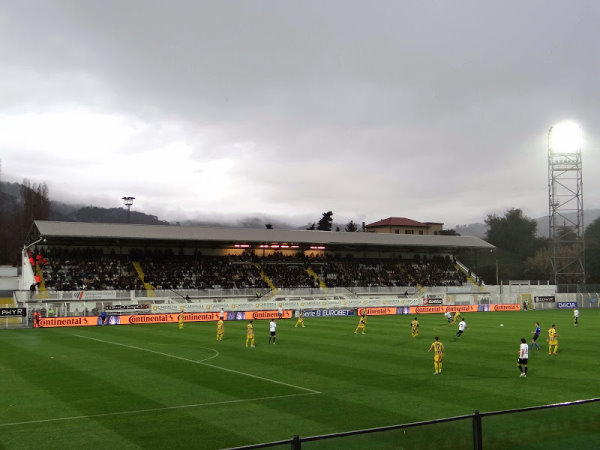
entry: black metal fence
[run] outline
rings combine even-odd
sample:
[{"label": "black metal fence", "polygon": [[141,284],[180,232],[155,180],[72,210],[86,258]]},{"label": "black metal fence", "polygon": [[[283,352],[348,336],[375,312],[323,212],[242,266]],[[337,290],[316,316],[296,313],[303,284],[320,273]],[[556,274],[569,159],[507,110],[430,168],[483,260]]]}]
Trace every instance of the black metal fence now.
[{"label": "black metal fence", "polygon": [[[449,448],[467,448],[472,442],[472,449],[482,450],[485,442],[494,448],[511,448],[511,444],[516,441],[522,443],[527,439],[527,433],[535,433],[530,439],[540,440],[549,437],[554,440],[554,434],[565,435],[565,430],[558,429],[553,423],[548,424],[548,428],[540,433],[539,422],[548,422],[552,417],[556,418],[555,411],[573,406],[579,410],[574,418],[559,418],[567,428],[566,432],[570,443],[576,445],[570,448],[596,448],[600,441],[600,407],[600,398],[523,408],[481,413],[477,410],[472,414],[412,423],[306,437],[296,435],[289,439],[232,448],[228,450],[253,449],[275,447],[297,449],[306,448],[354,448],[378,447],[378,445],[369,445],[369,439],[373,439],[379,434],[395,432],[386,438],[391,448],[403,448],[403,440],[412,449],[415,445],[415,434],[410,433],[407,437],[407,431],[417,430],[421,437],[425,435],[429,448],[442,448],[434,443],[437,435],[445,442],[451,443]],[[530,421],[537,424],[533,428],[522,416],[513,417],[517,414],[534,413],[549,410],[549,415],[536,415]],[[495,437],[491,440],[483,440],[486,425],[494,429]],[[461,423],[451,436],[442,424]],[[511,424],[504,423],[500,420],[490,419],[509,415]],[[361,438],[354,446],[346,438]],[[490,423],[484,423],[489,417]]]}]

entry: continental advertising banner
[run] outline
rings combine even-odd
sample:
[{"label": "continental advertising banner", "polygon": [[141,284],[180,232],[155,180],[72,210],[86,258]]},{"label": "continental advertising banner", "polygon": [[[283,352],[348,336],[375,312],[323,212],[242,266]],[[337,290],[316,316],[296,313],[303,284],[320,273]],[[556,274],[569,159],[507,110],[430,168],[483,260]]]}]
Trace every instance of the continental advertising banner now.
[{"label": "continental advertising banner", "polygon": [[45,318],[41,318],[39,324],[41,328],[65,327],[86,326],[96,326],[98,323],[98,318],[94,316],[82,316],[78,317],[61,317]]},{"label": "continental advertising banner", "polygon": [[451,312],[478,312],[478,305],[447,305],[445,306],[419,306],[410,308],[410,314],[439,314],[444,313],[448,311]]},{"label": "continental advertising banner", "polygon": [[[269,311],[249,311],[245,312],[245,320],[256,320],[271,319],[275,318],[276,319],[280,317],[278,310],[273,310]],[[282,318],[287,319],[292,318],[292,310],[282,310]]]},{"label": "continental advertising banner", "polygon": [[[125,315],[118,316],[120,325],[138,324],[157,323],[167,323],[178,322],[179,320],[180,313],[175,314],[147,314]],[[219,312],[201,313],[187,313],[183,312],[183,322],[197,322],[218,321],[220,316]]]},{"label": "continental advertising banner", "polygon": [[489,311],[517,311],[521,310],[521,304],[493,304],[491,305],[484,305],[490,307]]},{"label": "continental advertising banner", "polygon": [[363,315],[361,314],[365,313],[372,316],[377,315],[396,315],[397,313],[397,307],[381,307],[379,308],[358,308],[358,315]]},{"label": "continental advertising banner", "polygon": [[509,311],[517,311],[521,310],[521,304],[493,304],[491,305],[486,304],[482,305],[479,305],[478,309],[480,312]]}]

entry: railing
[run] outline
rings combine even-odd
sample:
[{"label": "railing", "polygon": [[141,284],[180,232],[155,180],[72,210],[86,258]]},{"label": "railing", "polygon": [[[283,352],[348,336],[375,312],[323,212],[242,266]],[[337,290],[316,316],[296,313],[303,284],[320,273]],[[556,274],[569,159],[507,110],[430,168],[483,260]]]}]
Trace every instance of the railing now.
[{"label": "railing", "polygon": [[[588,439],[585,430],[579,438],[571,426],[572,421],[559,416],[560,409],[571,407],[577,408],[573,416],[581,415],[582,420],[590,424],[589,432],[598,435],[597,424],[600,417],[600,410],[597,406],[600,398],[583,400],[483,413],[476,411],[472,414],[412,423],[306,437],[296,435],[289,439],[231,448],[228,450],[254,449],[287,446],[293,450],[300,450],[303,444],[312,443],[305,448],[318,448],[320,444],[327,447],[353,448],[344,438],[363,439],[358,447],[378,447],[373,441],[382,438],[388,445],[416,447],[418,437],[420,432],[420,440],[428,444],[427,448],[436,448],[436,439],[440,439],[442,445],[452,442],[454,448],[466,448],[467,444],[476,450],[481,450],[485,444],[494,447],[501,441],[503,448],[510,448],[511,443],[508,430],[517,430],[514,445],[523,444],[526,440],[527,433],[535,433],[536,428],[527,426],[522,416],[517,419],[518,423],[513,426],[496,422],[488,424],[496,437],[485,437],[484,419],[501,416],[508,416],[547,410],[555,411],[548,417],[542,417],[548,427],[552,427],[548,420],[563,421],[564,432],[573,448],[594,448],[597,437],[592,436]],[[460,422],[462,427],[451,432],[442,425]],[[417,432],[407,435],[406,431],[412,429]],[[422,430],[428,426],[436,427],[430,430]],[[534,440],[542,440],[544,436],[539,436]],[[535,423],[540,417],[533,417]],[[385,433],[389,433],[386,437],[381,437]],[[393,433],[401,430],[403,433]]]}]

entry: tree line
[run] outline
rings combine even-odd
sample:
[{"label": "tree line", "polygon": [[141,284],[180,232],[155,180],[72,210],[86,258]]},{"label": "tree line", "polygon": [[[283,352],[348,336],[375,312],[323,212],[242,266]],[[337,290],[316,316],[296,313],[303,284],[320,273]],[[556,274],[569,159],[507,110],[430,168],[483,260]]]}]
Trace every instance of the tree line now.
[{"label": "tree line", "polygon": [[[467,264],[473,267],[481,278],[488,284],[495,284],[498,276],[498,281],[519,280],[536,280],[553,282],[553,272],[551,262],[551,242],[549,237],[537,237],[537,221],[524,216],[521,209],[513,208],[506,211],[504,216],[488,215],[485,221],[487,232],[485,240],[496,247],[496,251],[488,254],[473,255],[466,251],[461,255]],[[600,284],[600,217],[586,227],[584,234],[586,284]],[[559,230],[563,238],[572,235],[568,240],[574,241],[576,237],[574,231],[566,226]],[[578,249],[574,246],[561,249],[565,257],[575,257]],[[578,281],[573,279],[573,284]]]},{"label": "tree line", "polygon": [[48,220],[50,202],[48,196],[48,188],[46,183],[31,183],[29,180],[25,179],[20,186],[19,198],[17,200],[16,208],[9,208],[10,199],[8,195],[0,192],[0,263],[5,264],[16,265],[19,263],[21,247],[32,225],[34,220]]}]

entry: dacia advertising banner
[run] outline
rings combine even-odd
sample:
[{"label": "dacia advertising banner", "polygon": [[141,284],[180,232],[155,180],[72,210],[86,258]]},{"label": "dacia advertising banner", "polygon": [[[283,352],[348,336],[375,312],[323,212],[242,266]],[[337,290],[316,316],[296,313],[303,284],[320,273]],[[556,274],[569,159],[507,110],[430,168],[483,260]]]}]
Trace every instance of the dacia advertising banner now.
[{"label": "dacia advertising banner", "polygon": [[319,310],[304,310],[303,314],[305,318],[333,317],[350,316],[355,316],[355,309],[337,309],[331,310],[321,309]]},{"label": "dacia advertising banner", "polygon": [[577,308],[577,302],[557,302],[557,308],[560,309],[573,309]]}]

